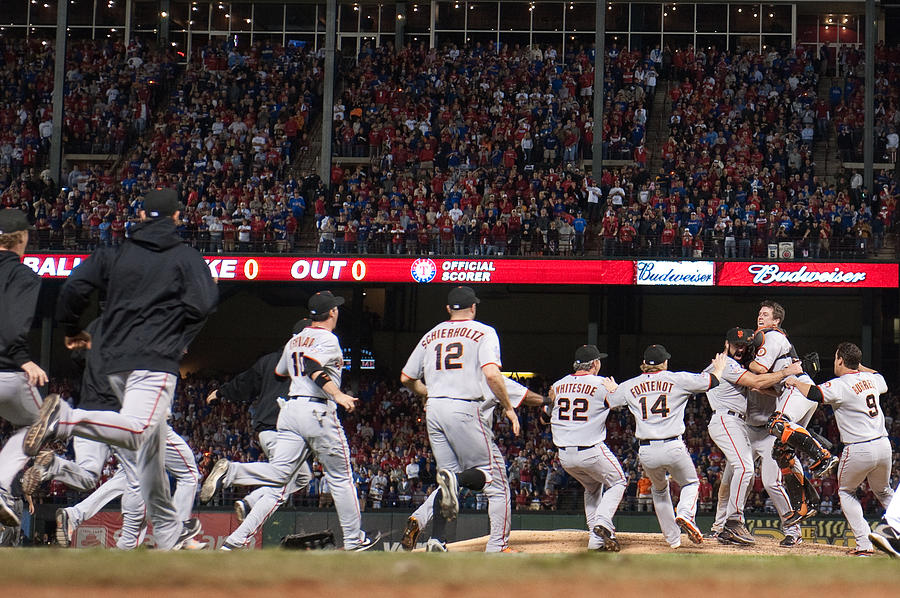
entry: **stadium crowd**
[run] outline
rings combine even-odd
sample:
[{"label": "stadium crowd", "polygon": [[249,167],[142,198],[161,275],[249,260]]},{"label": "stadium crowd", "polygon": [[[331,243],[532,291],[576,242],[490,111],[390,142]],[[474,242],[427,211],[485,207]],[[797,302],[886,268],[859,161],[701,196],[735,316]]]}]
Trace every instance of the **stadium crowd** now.
[{"label": "stadium crowd", "polygon": [[[418,506],[435,486],[435,466],[429,447],[421,403],[395,382],[373,375],[364,377],[358,388],[359,404],[353,414],[342,413],[341,417],[351,450],[351,459],[361,503],[367,509],[391,508],[408,509]],[[499,418],[494,427],[498,445],[506,457],[514,510],[580,510],[582,487],[561,468],[548,427],[539,422],[537,409],[519,409],[523,432],[518,438],[511,435],[507,421]],[[208,405],[204,398],[225,379],[220,377],[190,376],[181,379],[173,408],[171,425],[191,445],[203,476],[220,457],[243,462],[266,460],[257,442],[246,405],[225,402]],[[711,414],[707,400],[701,394],[687,405],[684,437],[700,477],[699,513],[710,513],[715,509],[718,484],[726,461],[705,430]],[[619,458],[629,482],[621,510],[628,512],[653,510],[649,495],[649,479],[643,476],[638,463],[633,421],[626,409],[612,411],[607,422],[607,445]],[[331,498],[319,465],[314,463],[314,478],[309,488],[294,495],[287,504],[300,507],[330,507]],[[824,478],[813,480],[822,497],[822,514],[840,513],[835,471]],[[828,406],[818,408],[809,428],[840,446],[837,428]],[[900,446],[900,421],[896,394],[881,398],[888,431],[895,447]],[[747,513],[771,514],[775,512],[757,474],[747,502]],[[64,502],[75,499],[77,494],[54,481],[45,500]],[[486,509],[485,497],[463,491],[462,506],[468,509]],[[859,496],[867,513],[877,513],[880,506],[865,484]],[[226,506],[249,490],[234,488],[217,497],[215,502]],[[64,381],[51,386],[65,398],[73,397],[72,382]],[[900,451],[894,450],[892,484],[900,477]],[[537,392],[546,392],[548,382],[536,378],[527,382]],[[108,476],[115,471],[115,462],[110,460],[103,475]]]}]

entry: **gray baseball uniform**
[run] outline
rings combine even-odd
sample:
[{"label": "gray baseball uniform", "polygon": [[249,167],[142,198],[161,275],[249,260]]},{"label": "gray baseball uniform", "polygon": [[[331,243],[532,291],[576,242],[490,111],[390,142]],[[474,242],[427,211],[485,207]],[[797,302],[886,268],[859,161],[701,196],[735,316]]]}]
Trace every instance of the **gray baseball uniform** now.
[{"label": "gray baseball uniform", "polygon": [[322,465],[335,505],[342,528],[344,548],[350,550],[358,547],[366,540],[361,528],[360,510],[350,462],[350,451],[343,428],[337,416],[336,404],[303,370],[303,359],[313,360],[322,366],[336,386],[340,387],[343,356],[337,337],[329,331],[312,325],[293,337],[286,345],[276,370],[278,374],[291,377],[290,397],[282,405],[277,424],[278,434],[271,459],[268,463],[230,463],[222,482],[224,486],[237,485],[255,485],[284,487],[281,491],[285,497],[289,483],[296,479],[298,471],[306,461],[310,450]]},{"label": "gray baseball uniform", "polygon": [[606,398],[610,408],[627,405],[635,419],[636,427],[635,435],[639,442],[639,458],[646,474],[652,482],[652,498],[662,533],[671,547],[678,547],[681,543],[680,532],[670,494],[667,473],[682,487],[676,515],[694,524],[696,512],[699,482],[695,466],[681,437],[684,431],[684,413],[687,401],[694,394],[707,392],[711,385],[711,374],[706,374],[663,371],[642,374],[620,384],[616,392]]},{"label": "gray baseball uniform", "polygon": [[29,459],[21,448],[28,426],[36,420],[42,403],[42,399],[37,389],[28,384],[25,372],[0,371],[0,416],[14,426],[16,430],[0,451],[0,490],[8,492],[15,477]]},{"label": "gray baseball uniform", "polygon": [[880,503],[887,508],[894,494],[890,484],[892,461],[892,448],[887,436],[884,415],[880,403],[880,395],[887,393],[887,386],[882,374],[853,371],[819,385],[824,402],[832,406],[844,448],[838,473],[839,493],[841,508],[854,534],[859,550],[872,550],[872,544],[868,537],[870,528],[864,517],[863,510],[855,494],[861,483],[865,480]]},{"label": "gray baseball uniform", "polygon": [[491,483],[496,467],[492,458],[490,446],[492,436],[482,419],[480,406],[483,397],[481,368],[489,364],[501,365],[498,333],[491,327],[474,320],[449,320],[439,324],[423,336],[413,351],[402,371],[410,378],[423,380],[428,390],[428,399],[426,405],[426,423],[430,443],[438,469],[444,469],[456,473],[475,467],[484,474],[486,485]]},{"label": "gray baseball uniform", "polygon": [[[744,508],[749,490],[754,478],[754,469],[751,444],[745,422],[747,405],[746,390],[737,384],[747,370],[731,357],[727,357],[720,384],[706,392],[713,413],[708,426],[709,435],[722,452],[734,476],[728,486],[729,494],[726,510],[726,520],[744,521]],[[704,371],[712,372],[712,365]]]},{"label": "gray baseball uniform", "polygon": [[[754,362],[762,366],[768,372],[778,372],[792,363],[795,355],[794,349],[784,332],[779,329],[765,329],[764,334],[764,342],[756,351]],[[798,390],[778,383],[774,388],[780,395],[775,407],[793,422],[804,427],[809,423],[818,404],[806,398]],[[815,383],[807,374],[801,374],[798,379],[809,384]]]},{"label": "gray baseball uniform", "polygon": [[559,380],[551,386],[555,397],[550,422],[554,445],[558,448],[560,462],[565,471],[581,483],[584,488],[585,513],[590,534],[588,548],[595,549],[603,545],[603,539],[592,531],[599,524],[611,531],[615,531],[613,519],[626,489],[627,481],[618,459],[605,444],[606,432],[606,422],[610,408],[607,402],[608,392],[603,384],[606,378],[585,372],[576,372]]}]

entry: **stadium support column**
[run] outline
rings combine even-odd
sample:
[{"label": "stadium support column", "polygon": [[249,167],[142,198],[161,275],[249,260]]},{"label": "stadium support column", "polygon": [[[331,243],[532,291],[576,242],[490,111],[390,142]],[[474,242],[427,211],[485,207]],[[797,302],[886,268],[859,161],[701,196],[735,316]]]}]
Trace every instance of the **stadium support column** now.
[{"label": "stadium support column", "polygon": [[330,186],[332,162],[333,120],[335,77],[335,56],[337,5],[336,0],[327,0],[326,15],[325,63],[324,67],[321,150],[319,175],[326,186]]},{"label": "stadium support column", "polygon": [[131,25],[133,4],[134,0],[126,0],[125,11],[124,43],[126,48],[130,45],[131,29]]},{"label": "stadium support column", "polygon": [[602,146],[604,94],[605,66],[605,36],[606,0],[597,0],[596,5],[595,32],[595,58],[593,108],[593,132],[592,155],[592,175],[595,185],[599,186],[602,173]]},{"label": "stadium support column", "polygon": [[171,4],[170,0],[160,0],[159,7],[160,7],[159,30],[158,38],[161,45],[167,49],[169,44],[171,18],[170,5]]},{"label": "stadium support column", "polygon": [[57,3],[57,26],[55,47],[54,82],[52,97],[52,126],[50,156],[50,175],[55,189],[63,185],[61,179],[62,171],[63,149],[63,101],[66,67],[65,61],[67,42],[67,20],[68,2],[62,1]]},{"label": "stadium support column", "polygon": [[864,184],[869,198],[874,197],[874,139],[874,84],[875,46],[877,31],[877,21],[874,0],[866,0],[865,9],[865,49],[864,96]]},{"label": "stadium support column", "polygon": [[398,51],[404,47],[405,43],[404,39],[406,18],[406,2],[396,2],[396,9],[395,38],[394,42],[395,51]]}]

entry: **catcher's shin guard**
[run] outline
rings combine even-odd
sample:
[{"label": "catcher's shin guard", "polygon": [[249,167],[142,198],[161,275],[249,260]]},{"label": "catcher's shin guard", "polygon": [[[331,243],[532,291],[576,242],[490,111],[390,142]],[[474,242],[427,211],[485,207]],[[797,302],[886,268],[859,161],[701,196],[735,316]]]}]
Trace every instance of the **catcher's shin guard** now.
[{"label": "catcher's shin guard", "polygon": [[809,479],[793,469],[782,469],[783,485],[790,503],[791,511],[785,515],[784,521],[785,525],[792,525],[816,514],[819,504],[819,495]]},{"label": "catcher's shin guard", "polygon": [[[836,461],[825,447],[804,428],[792,422],[783,414],[776,412],[771,416],[767,425],[769,433],[776,436],[776,446],[780,442],[804,453],[814,460],[809,468],[818,475],[822,475],[835,465]],[[786,467],[779,462],[780,467]],[[778,461],[778,457],[773,455]]]}]

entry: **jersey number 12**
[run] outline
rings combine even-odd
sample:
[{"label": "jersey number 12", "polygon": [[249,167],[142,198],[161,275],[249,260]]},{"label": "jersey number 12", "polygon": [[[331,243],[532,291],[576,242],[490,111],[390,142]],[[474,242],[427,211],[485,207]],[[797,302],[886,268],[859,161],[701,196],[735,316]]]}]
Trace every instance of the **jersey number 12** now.
[{"label": "jersey number 12", "polygon": [[[669,414],[670,410],[667,406],[667,395],[660,395],[655,402],[650,408],[649,413],[652,414],[657,414],[664,418]],[[640,400],[642,419],[647,420],[649,416],[647,408],[647,397],[642,396]]]}]

